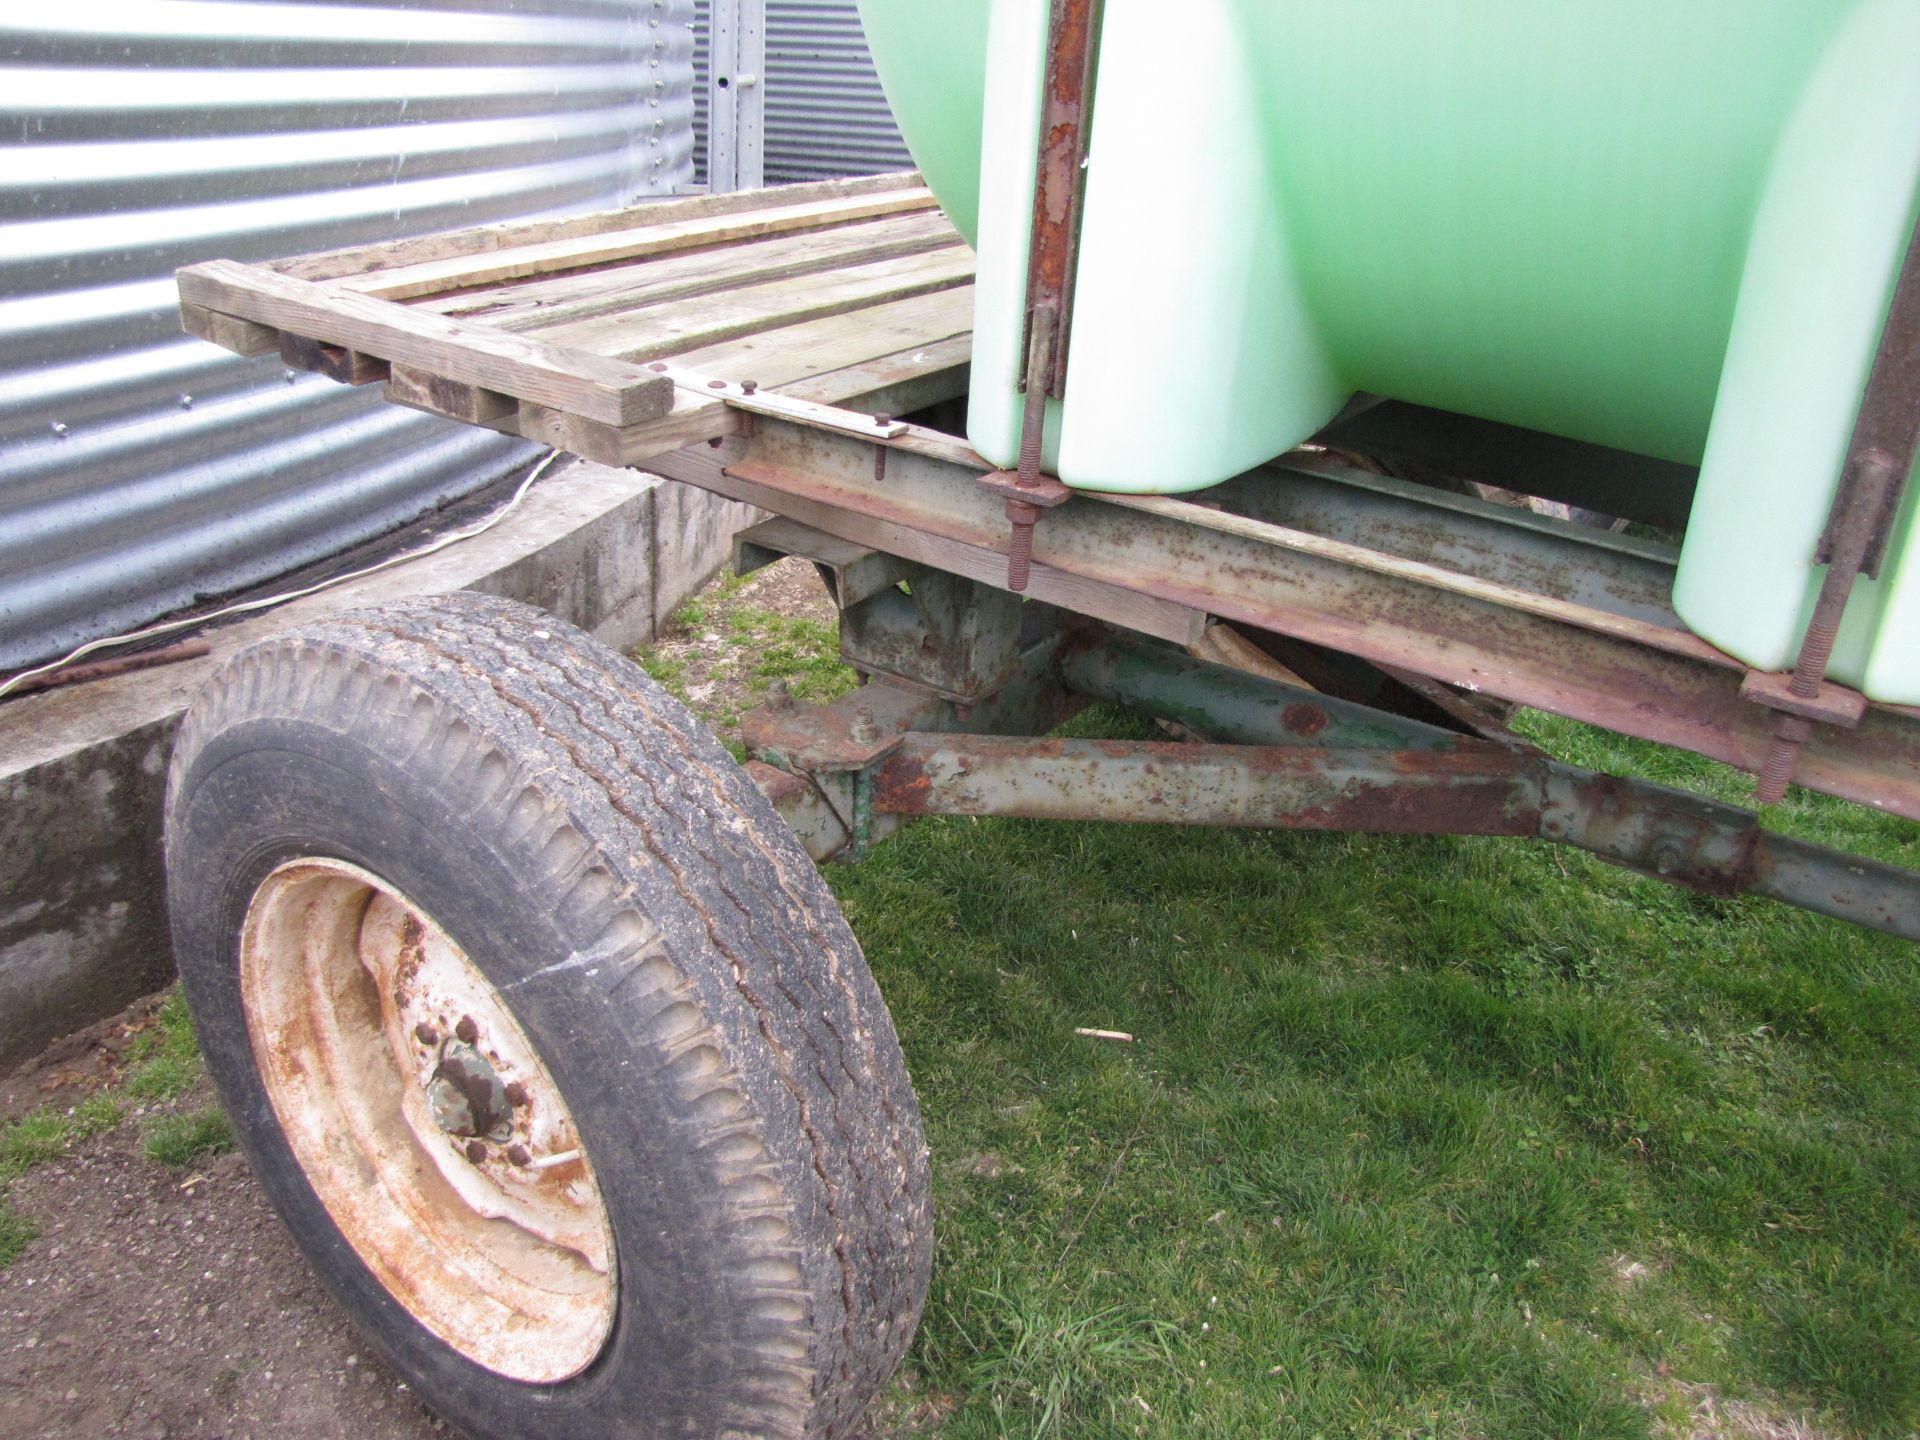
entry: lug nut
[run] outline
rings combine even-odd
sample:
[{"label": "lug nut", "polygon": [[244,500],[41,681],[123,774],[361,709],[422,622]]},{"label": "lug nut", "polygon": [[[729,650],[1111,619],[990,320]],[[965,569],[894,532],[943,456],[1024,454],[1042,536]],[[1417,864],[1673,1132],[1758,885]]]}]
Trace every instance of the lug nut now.
[{"label": "lug nut", "polygon": [[456,1024],[455,1031],[457,1038],[468,1045],[473,1045],[478,1040],[479,1032],[476,1022],[469,1016],[463,1016]]},{"label": "lug nut", "polygon": [[476,1138],[468,1141],[465,1147],[465,1156],[471,1163],[480,1164],[487,1158],[488,1153],[486,1145],[480,1140]]},{"label": "lug nut", "polygon": [[529,1095],[525,1085],[520,1082],[516,1081],[507,1084],[504,1091],[507,1101],[516,1108],[523,1107],[528,1103]]},{"label": "lug nut", "polygon": [[526,1167],[531,1161],[531,1154],[525,1145],[515,1143],[507,1150],[506,1155],[511,1164],[517,1167]]},{"label": "lug nut", "polygon": [[416,1038],[422,1045],[432,1046],[438,1043],[439,1036],[435,1027],[428,1022],[423,1020],[416,1025],[414,1032]]}]

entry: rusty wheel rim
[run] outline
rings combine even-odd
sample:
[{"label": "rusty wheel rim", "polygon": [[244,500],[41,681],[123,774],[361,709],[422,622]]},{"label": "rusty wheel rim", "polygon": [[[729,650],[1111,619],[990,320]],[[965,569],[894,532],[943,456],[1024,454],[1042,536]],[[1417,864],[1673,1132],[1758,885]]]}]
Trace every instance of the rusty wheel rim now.
[{"label": "rusty wheel rim", "polygon": [[239,977],[253,1051],[279,1124],[308,1181],[349,1244],[393,1298],[426,1329],[474,1363],[514,1380],[549,1384],[579,1373],[600,1353],[612,1329],[618,1289],[608,1212],[574,1121],[546,1067],[491,983],[431,918],[380,877],[335,859],[305,858],[281,865],[256,890],[242,930]]}]

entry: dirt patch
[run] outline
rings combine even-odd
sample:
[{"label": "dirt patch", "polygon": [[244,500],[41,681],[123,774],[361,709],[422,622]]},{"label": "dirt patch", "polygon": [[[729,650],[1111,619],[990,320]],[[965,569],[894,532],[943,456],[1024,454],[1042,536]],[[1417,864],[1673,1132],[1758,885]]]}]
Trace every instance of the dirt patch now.
[{"label": "dirt patch", "polygon": [[703,717],[725,741],[738,742],[739,716],[763,702],[774,669],[786,673],[800,699],[821,699],[836,682],[824,678],[810,689],[809,678],[828,667],[837,612],[824,582],[811,563],[795,556],[755,572],[743,581],[723,578],[678,610],[656,645],[637,653],[643,665]]},{"label": "dirt patch", "polygon": [[1676,1440],[1836,1440],[1830,1432],[1818,1428],[1776,1406],[1725,1399],[1710,1385],[1675,1382],[1667,1382],[1667,1395],[1683,1403],[1689,1411],[1685,1429],[1676,1433]]},{"label": "dirt patch", "polygon": [[[138,1116],[13,1182],[7,1198],[36,1222],[41,1234],[0,1277],[0,1440],[63,1440],[77,1436],[175,1440],[429,1440],[457,1433],[424,1409],[406,1384],[372,1356],[305,1262],[237,1153],[171,1172],[146,1157]],[[946,1398],[918,1393],[909,1373],[875,1406],[861,1440],[930,1435],[952,1406]],[[184,1110],[212,1102],[206,1082],[175,1103]]]},{"label": "dirt patch", "polygon": [[[13,1182],[7,1198],[37,1224],[40,1235],[0,1278],[0,1436],[13,1440],[43,1437],[310,1437],[314,1440],[407,1440],[448,1433],[357,1340],[262,1197],[240,1156],[229,1154],[173,1172],[145,1157],[138,1116]],[[184,1109],[212,1102],[204,1084],[178,1102]]]},{"label": "dirt patch", "polygon": [[155,995],[135,1003],[123,1012],[56,1041],[0,1079],[0,1125],[43,1106],[69,1107],[100,1089],[119,1083],[133,1047],[151,1030],[164,995]]}]

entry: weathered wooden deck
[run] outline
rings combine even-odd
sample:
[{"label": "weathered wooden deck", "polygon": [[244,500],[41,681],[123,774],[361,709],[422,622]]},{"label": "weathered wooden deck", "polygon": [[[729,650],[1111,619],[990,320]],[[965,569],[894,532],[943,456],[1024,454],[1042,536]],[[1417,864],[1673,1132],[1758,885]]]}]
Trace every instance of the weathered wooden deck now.
[{"label": "weathered wooden deck", "polygon": [[864,401],[870,410],[902,411],[962,393],[970,350],[973,254],[915,174],[910,173],[647,203],[617,212],[474,229],[262,265],[214,260],[179,273],[184,325],[201,337],[244,354],[280,353],[288,363],[352,384],[381,383],[392,401],[542,442],[606,463],[625,465],[740,429],[743,414],[726,399],[836,428],[848,417],[817,409]]}]

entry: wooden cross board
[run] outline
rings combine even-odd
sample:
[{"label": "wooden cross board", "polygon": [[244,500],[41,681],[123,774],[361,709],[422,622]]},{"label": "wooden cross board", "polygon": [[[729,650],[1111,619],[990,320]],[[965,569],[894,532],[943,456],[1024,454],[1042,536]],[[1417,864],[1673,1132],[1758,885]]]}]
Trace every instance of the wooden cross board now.
[{"label": "wooden cross board", "polygon": [[545,443],[603,463],[626,465],[741,429],[745,393],[783,407],[834,406],[865,398],[877,408],[905,410],[963,393],[971,338],[974,256],[915,173],[905,173],[650,202],[615,212],[483,227],[265,264],[213,261],[178,272],[184,326],[193,334],[243,354],[279,353],[288,363],[351,384],[379,383],[396,403]]}]

